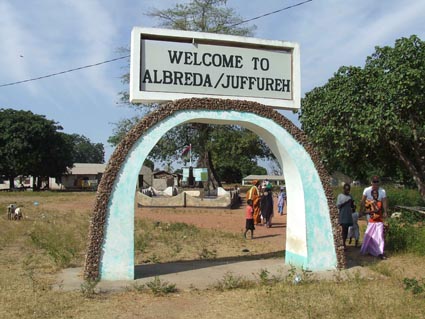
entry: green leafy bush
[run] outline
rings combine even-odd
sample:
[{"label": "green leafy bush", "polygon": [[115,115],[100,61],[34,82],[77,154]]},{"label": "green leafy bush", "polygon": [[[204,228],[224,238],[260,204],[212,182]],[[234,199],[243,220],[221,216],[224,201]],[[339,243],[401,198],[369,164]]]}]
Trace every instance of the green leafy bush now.
[{"label": "green leafy bush", "polygon": [[[389,209],[393,211],[395,206],[425,206],[425,202],[421,197],[417,189],[402,188],[398,188],[388,184],[381,186],[386,190],[388,201]],[[362,197],[363,191],[366,186],[351,186],[351,194],[354,199],[358,210],[360,207],[360,202]],[[335,196],[335,202],[338,194],[342,193],[342,186],[338,186],[333,188],[334,198]]]},{"label": "green leafy bush", "polygon": [[386,235],[386,249],[396,252],[408,252],[421,255],[425,255],[425,228],[421,222],[418,222],[416,216],[408,212],[402,213],[401,218],[389,218],[388,220],[389,229]]},{"label": "green leafy bush", "polygon": [[417,189],[397,188],[390,185],[384,185],[384,189],[386,190],[388,201],[389,209],[393,210],[395,206],[399,205],[400,206],[425,206],[425,202],[421,197]]},{"label": "green leafy bush", "polygon": [[425,279],[422,279],[420,283],[416,278],[404,278],[403,281],[405,287],[403,288],[407,291],[409,290],[415,295],[421,294],[425,292]]}]

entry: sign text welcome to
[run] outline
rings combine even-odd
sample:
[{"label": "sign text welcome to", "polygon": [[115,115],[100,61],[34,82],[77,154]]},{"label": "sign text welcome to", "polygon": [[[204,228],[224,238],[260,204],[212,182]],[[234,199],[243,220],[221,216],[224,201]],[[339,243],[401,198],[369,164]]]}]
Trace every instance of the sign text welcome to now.
[{"label": "sign text welcome to", "polygon": [[299,108],[300,87],[299,72],[299,50],[296,44],[283,42],[214,34],[170,30],[134,28],[132,35],[132,50],[130,84],[130,101],[135,102],[158,102],[188,97],[211,97],[249,100],[277,107],[288,108]]}]

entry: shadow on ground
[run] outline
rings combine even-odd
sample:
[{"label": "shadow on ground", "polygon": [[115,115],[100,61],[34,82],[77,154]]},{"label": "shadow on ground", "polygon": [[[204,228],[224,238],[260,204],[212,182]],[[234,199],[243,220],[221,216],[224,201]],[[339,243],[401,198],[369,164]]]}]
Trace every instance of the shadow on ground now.
[{"label": "shadow on ground", "polygon": [[361,245],[357,247],[352,246],[348,246],[347,245],[346,256],[347,269],[353,268],[358,266],[365,267],[375,264],[378,262],[382,262],[380,258],[369,255],[363,255],[360,253],[360,249]]},{"label": "shadow on ground", "polygon": [[274,258],[282,258],[282,265],[284,265],[285,250],[280,250],[272,253],[252,255],[247,256],[231,257],[218,258],[212,259],[194,260],[165,263],[148,264],[138,265],[135,266],[135,279],[138,279],[163,275],[188,271],[223,265],[235,264],[244,261],[267,259]]},{"label": "shadow on ground", "polygon": [[[284,264],[285,249],[271,253],[234,257],[228,257],[211,259],[195,260],[181,261],[166,263],[135,265],[135,279],[138,279],[176,273],[224,265],[228,265],[246,261],[276,258],[282,258],[282,266]],[[360,247],[348,246],[346,251],[347,265],[347,269],[353,268],[359,266],[363,267],[373,265],[381,260],[377,258],[369,255],[360,255]],[[263,237],[276,236],[274,235],[268,235]]]}]

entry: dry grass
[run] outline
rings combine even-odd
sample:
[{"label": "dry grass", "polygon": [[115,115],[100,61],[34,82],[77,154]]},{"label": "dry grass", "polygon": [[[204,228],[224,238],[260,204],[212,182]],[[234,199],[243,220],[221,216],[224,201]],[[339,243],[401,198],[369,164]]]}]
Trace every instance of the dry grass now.
[{"label": "dry grass", "polygon": [[[425,278],[425,258],[412,255],[396,255],[383,262],[367,266],[382,276],[380,280],[359,279],[356,275],[348,281],[316,282],[305,280],[296,286],[287,281],[268,285],[246,285],[241,288],[221,291],[215,290],[180,292],[158,298],[148,291],[130,291],[118,293],[100,293],[88,298],[80,291],[72,292],[58,292],[51,289],[58,269],[72,265],[82,265],[89,217],[95,194],[71,194],[32,193],[28,194],[0,194],[0,207],[4,207],[13,202],[23,205],[26,218],[21,222],[10,222],[5,219],[5,215],[0,217],[0,318],[195,318],[336,318],[357,317],[380,318],[425,318],[425,295],[415,295],[404,289],[403,278]],[[150,221],[137,221],[136,236],[151,238],[151,243],[144,248],[144,252],[138,252],[137,258],[142,259],[155,253],[161,261],[237,256],[241,248],[248,245],[253,251],[270,248],[255,247],[256,241],[244,241],[239,233],[235,234],[201,229],[183,224],[156,224]],[[65,263],[50,253],[56,250],[69,257]],[[49,241],[56,241],[56,246],[48,247]],[[187,240],[188,236],[192,236],[197,241]],[[40,205],[34,206],[34,201],[38,201]]]},{"label": "dry grass", "polygon": [[[234,233],[218,230],[202,229],[195,226],[179,222],[173,223],[161,222],[157,222],[146,219],[136,220],[135,231],[135,255],[136,264],[149,263],[168,262],[186,260],[213,259],[245,256],[247,257],[260,254],[275,252],[275,247],[257,241],[245,240],[240,233]],[[243,252],[243,249],[248,249],[250,252]]]}]

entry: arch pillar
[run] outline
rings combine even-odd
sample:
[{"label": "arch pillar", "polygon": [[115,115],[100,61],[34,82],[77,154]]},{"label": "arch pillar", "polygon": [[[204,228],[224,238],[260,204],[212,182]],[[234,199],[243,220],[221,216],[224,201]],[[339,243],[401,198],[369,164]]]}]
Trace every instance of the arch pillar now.
[{"label": "arch pillar", "polygon": [[85,278],[99,278],[103,280],[134,280],[134,211],[137,174],[150,151],[167,131],[179,125],[190,122],[197,122],[215,124],[231,124],[243,126],[259,135],[268,145],[282,166],[287,188],[288,204],[286,249],[285,262],[311,271],[333,269],[344,266],[345,259],[339,248],[342,244],[337,230],[337,212],[333,202],[333,196],[329,184],[329,178],[318,160],[318,156],[307,143],[303,133],[279,113],[266,106],[251,102],[209,99],[187,99],[171,102],[146,117],[122,141],[113,154],[100,184],[89,238],[90,242],[86,260]]}]

